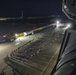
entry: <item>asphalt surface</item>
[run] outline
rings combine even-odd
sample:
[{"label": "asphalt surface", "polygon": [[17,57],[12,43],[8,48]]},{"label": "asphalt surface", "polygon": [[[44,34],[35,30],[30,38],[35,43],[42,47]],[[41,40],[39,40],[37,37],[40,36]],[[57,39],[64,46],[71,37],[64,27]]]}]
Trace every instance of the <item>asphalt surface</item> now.
[{"label": "asphalt surface", "polygon": [[[11,56],[11,58],[10,59],[12,63],[14,61],[15,62],[14,65],[17,65],[17,63],[19,64],[18,67],[21,67],[22,70],[22,66],[28,67],[27,68],[26,73],[30,73],[29,74],[31,73],[31,75],[45,75],[49,74],[50,72],[49,70],[49,73],[47,73],[47,68],[48,70],[51,66],[49,68],[50,63],[52,66],[51,62],[55,64],[56,63],[54,63],[57,58],[57,57],[59,50],[62,40],[63,37],[62,32],[63,34],[64,30],[59,28],[54,28],[54,29],[49,27],[49,28],[42,31],[33,35],[32,35],[25,37],[18,38],[18,39],[14,41],[16,42],[8,43],[0,44],[0,71],[2,71],[7,65],[4,61],[3,59],[7,56]],[[9,72],[8,75],[10,75],[10,71],[7,72]],[[6,71],[9,70],[8,68]],[[55,56],[55,60],[54,58]],[[11,55],[10,54],[11,52]]]},{"label": "asphalt surface", "polygon": [[[0,44],[0,74],[2,71],[7,65],[4,61],[4,58],[9,55],[10,55],[10,53],[23,45],[26,44],[35,38],[35,40],[37,40],[36,37],[40,37],[39,36],[38,34],[37,36],[33,35],[35,36],[31,35],[33,36],[21,37],[17,39],[13,42],[9,43],[6,43]],[[9,66],[6,68],[10,69],[10,71],[12,70]],[[10,75],[11,73],[12,72],[8,72],[8,74],[6,75]],[[41,38],[43,35],[40,36]],[[6,71],[8,71],[7,69]]]}]

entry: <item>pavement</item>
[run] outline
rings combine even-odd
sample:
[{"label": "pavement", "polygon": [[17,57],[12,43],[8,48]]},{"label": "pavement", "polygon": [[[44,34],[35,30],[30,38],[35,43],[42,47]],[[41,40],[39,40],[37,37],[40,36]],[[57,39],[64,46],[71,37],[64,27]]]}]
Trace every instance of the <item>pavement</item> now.
[{"label": "pavement", "polygon": [[[63,35],[60,34],[64,31],[62,29],[54,28],[56,29],[47,28],[49,29],[45,29],[45,30],[40,32],[33,35],[32,35],[25,37],[21,37],[16,40],[14,41],[16,42],[8,43],[0,44],[1,47],[0,52],[0,67],[1,65],[0,69],[0,73],[7,65],[4,61],[3,59],[7,56],[10,56],[10,52],[12,55],[12,60],[10,59],[13,63],[14,60],[16,66],[17,62],[19,65],[19,67],[23,66],[27,67],[28,70],[26,71],[30,74],[31,73],[31,75],[37,75],[37,74],[42,75],[48,75],[46,74],[50,75],[50,71],[51,72],[53,67],[54,67],[58,54],[59,50],[62,40]],[[7,75],[13,75],[11,74],[12,70],[9,65],[7,68],[7,69],[4,70],[4,72],[7,72],[8,71]],[[35,70],[36,72],[33,74],[33,73]],[[21,60],[19,58],[20,56]],[[31,68],[31,71],[30,70]]]},{"label": "pavement", "polygon": [[[35,38],[35,40],[37,40],[36,37],[39,37],[39,35],[36,36],[35,35],[33,36],[33,35],[32,36],[27,36],[27,37],[21,37],[15,40],[14,42],[11,42],[11,43],[3,43],[3,44],[0,44],[0,74],[3,70],[5,70],[5,72],[7,72],[7,70],[5,70],[6,69],[5,67],[8,65],[4,62],[4,59],[6,56],[10,55],[11,52],[19,48],[19,47],[21,47],[22,45],[26,44]],[[10,66],[6,67],[9,68],[10,71],[9,72],[7,75],[11,75],[12,70]],[[42,35],[40,37],[42,37]],[[5,68],[5,69],[4,68]]]}]

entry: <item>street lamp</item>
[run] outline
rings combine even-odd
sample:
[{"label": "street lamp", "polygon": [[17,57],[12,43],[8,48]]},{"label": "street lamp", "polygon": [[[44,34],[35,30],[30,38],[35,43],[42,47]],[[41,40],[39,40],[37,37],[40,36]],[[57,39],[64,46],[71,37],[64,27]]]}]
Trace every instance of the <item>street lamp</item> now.
[{"label": "street lamp", "polygon": [[71,24],[67,24],[65,28],[66,29],[70,28],[71,26]]},{"label": "street lamp", "polygon": [[60,23],[60,21],[56,21],[56,26],[58,27]]},{"label": "street lamp", "polygon": [[71,24],[67,24],[67,27],[70,28],[71,26]]},{"label": "street lamp", "polygon": [[58,24],[61,22],[59,21],[55,22]]}]

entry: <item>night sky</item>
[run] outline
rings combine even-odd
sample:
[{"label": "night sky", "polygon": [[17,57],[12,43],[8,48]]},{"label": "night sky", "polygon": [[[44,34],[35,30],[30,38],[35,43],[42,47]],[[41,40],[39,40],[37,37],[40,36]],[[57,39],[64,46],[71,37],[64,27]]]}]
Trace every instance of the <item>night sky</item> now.
[{"label": "night sky", "polygon": [[0,0],[0,17],[20,17],[21,15],[22,10],[23,12],[25,17],[32,16],[43,16],[58,15],[63,15],[62,8],[62,0]]}]

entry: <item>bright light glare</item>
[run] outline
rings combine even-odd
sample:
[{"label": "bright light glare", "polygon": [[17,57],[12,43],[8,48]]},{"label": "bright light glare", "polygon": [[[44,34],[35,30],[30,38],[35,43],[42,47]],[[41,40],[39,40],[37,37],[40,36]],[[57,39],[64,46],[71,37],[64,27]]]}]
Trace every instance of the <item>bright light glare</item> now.
[{"label": "bright light glare", "polygon": [[68,24],[67,26],[68,28],[71,27],[71,24]]},{"label": "bright light glare", "polygon": [[65,10],[67,7],[65,4],[64,6]]},{"label": "bright light glare", "polygon": [[26,32],[23,33],[25,37],[27,34]]},{"label": "bright light glare", "polygon": [[19,34],[15,34],[16,38],[18,35]]},{"label": "bright light glare", "polygon": [[60,21],[56,21],[56,26],[59,27],[60,23]]},{"label": "bright light glare", "polygon": [[67,29],[71,27],[71,24],[66,24],[68,25],[64,28]]},{"label": "bright light glare", "polygon": [[3,35],[3,37],[6,37],[6,35]]},{"label": "bright light glare", "polygon": [[59,21],[55,22],[58,24],[61,22]]}]

